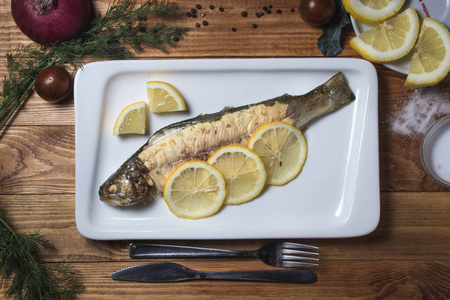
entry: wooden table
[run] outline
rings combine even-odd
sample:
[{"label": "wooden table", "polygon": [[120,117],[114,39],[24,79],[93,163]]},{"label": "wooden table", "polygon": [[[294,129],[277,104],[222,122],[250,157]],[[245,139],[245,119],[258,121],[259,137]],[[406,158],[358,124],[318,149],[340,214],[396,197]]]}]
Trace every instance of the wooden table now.
[{"label": "wooden table", "polygon": [[[381,217],[378,228],[369,235],[355,238],[300,240],[320,247],[320,265],[317,269],[318,282],[307,285],[203,281],[169,284],[149,284],[113,281],[108,277],[111,272],[136,263],[128,257],[128,241],[97,241],[84,238],[77,230],[75,220],[75,144],[73,99],[52,105],[33,94],[0,137],[0,207],[6,212],[8,221],[18,232],[31,232],[38,227],[59,250],[54,253],[41,253],[41,260],[49,263],[65,261],[73,265],[80,273],[86,289],[80,299],[107,299],[234,298],[296,298],[425,299],[443,299],[450,296],[449,282],[450,266],[450,190],[438,185],[425,172],[420,162],[419,147],[422,135],[402,135],[393,130],[391,116],[406,105],[414,91],[403,87],[405,76],[380,65],[376,65],[379,83],[379,151],[381,202]],[[196,28],[195,23],[202,19],[191,19],[182,14],[172,24],[184,24],[192,28],[186,39],[168,54],[152,49],[139,54],[138,59],[322,57],[316,43],[321,31],[302,22],[297,13],[289,12],[298,5],[296,0],[273,1],[274,12],[259,19],[253,14],[269,2],[232,0],[228,1],[197,1],[203,5],[209,25]],[[0,1],[0,49],[1,55],[0,76],[6,75],[4,54],[12,51],[21,43],[31,43],[16,27],[10,13],[10,0]],[[217,271],[255,269],[267,269],[267,266],[256,260],[184,259],[171,260],[201,270]],[[236,249],[255,249],[266,241],[260,240],[202,240],[198,241],[173,241],[173,243]],[[340,40],[344,48],[339,57],[360,58],[349,46],[349,41],[354,35],[352,27],[347,25]],[[449,77],[434,89],[449,99]],[[95,7],[101,11],[106,10],[109,0],[94,0]],[[186,0],[176,2],[188,10],[198,3]],[[244,10],[250,13],[247,19],[239,15]],[[212,3],[217,8],[212,12],[206,8]],[[224,13],[217,12],[220,5],[226,9]],[[275,13],[275,8],[282,10],[282,14]],[[253,29],[251,23],[256,23],[258,27]],[[231,32],[231,27],[236,27],[236,32]]]}]

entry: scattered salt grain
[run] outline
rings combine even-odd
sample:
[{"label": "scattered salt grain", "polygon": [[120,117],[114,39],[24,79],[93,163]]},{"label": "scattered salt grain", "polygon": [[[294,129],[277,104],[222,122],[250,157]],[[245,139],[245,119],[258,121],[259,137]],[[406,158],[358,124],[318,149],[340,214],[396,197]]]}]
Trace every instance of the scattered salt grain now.
[{"label": "scattered salt grain", "polygon": [[408,102],[404,108],[393,115],[390,122],[392,126],[393,131],[405,135],[411,136],[424,134],[439,117],[450,113],[450,88],[438,89],[423,88],[421,89],[416,89],[410,97]]}]

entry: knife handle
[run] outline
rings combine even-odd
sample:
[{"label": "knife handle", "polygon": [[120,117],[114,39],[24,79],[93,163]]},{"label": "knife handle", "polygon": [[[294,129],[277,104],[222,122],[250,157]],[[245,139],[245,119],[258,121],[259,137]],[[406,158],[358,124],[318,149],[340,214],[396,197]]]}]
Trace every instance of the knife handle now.
[{"label": "knife handle", "polygon": [[197,279],[227,280],[248,281],[270,282],[285,283],[311,283],[316,281],[317,277],[314,271],[306,270],[264,270],[262,271],[240,271],[218,272],[199,272],[199,276]]},{"label": "knife handle", "polygon": [[140,243],[131,243],[129,249],[129,256],[132,258],[181,258],[204,257],[256,257],[256,251],[240,251],[219,249],[185,246],[156,244]]}]

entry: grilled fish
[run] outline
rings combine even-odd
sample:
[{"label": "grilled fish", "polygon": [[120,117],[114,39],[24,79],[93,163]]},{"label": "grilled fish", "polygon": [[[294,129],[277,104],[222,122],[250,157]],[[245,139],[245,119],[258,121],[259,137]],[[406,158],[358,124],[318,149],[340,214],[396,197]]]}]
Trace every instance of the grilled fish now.
[{"label": "grilled fish", "polygon": [[339,72],[326,82],[304,95],[292,96],[287,94],[268,100],[259,103],[232,108],[226,108],[216,113],[202,115],[166,126],[158,131],[113,174],[100,186],[99,191],[100,200],[113,206],[129,206],[143,201],[151,190],[162,193],[166,180],[172,171],[182,163],[188,160],[207,160],[212,153],[222,146],[232,144],[239,144],[246,145],[249,138],[260,126],[270,122],[279,121],[285,121],[299,128],[303,127],[312,120],[320,116],[334,111],[355,99],[354,95],[346,82],[343,74]]}]

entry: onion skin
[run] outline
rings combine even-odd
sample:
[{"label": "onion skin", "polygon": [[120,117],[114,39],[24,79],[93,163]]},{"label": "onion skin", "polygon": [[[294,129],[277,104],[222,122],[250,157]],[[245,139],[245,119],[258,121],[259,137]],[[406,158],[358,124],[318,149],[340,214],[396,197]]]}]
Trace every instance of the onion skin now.
[{"label": "onion skin", "polygon": [[[67,41],[78,35],[85,28],[90,16],[90,4],[89,0],[11,0],[11,9],[12,15],[18,27],[28,38],[40,44],[44,44]],[[51,5],[42,11],[38,12],[39,4],[46,1]]]}]

